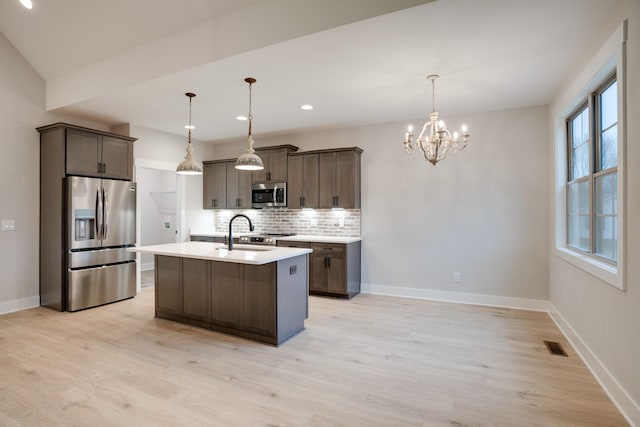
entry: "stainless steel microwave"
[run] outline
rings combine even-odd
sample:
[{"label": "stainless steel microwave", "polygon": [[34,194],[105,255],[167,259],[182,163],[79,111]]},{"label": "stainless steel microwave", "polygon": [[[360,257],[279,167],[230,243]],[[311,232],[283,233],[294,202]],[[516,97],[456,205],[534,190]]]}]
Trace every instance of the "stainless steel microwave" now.
[{"label": "stainless steel microwave", "polygon": [[287,207],[287,183],[257,183],[252,185],[251,197],[252,203],[252,208],[277,207]]}]

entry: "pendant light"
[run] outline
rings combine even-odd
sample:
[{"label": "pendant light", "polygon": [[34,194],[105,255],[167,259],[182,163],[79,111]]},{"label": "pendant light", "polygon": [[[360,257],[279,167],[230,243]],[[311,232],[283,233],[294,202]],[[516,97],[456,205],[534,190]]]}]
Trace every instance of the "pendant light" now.
[{"label": "pendant light", "polygon": [[255,150],[253,148],[254,141],[252,137],[252,114],[251,110],[252,104],[252,84],[256,82],[255,78],[248,77],[243,80],[249,84],[249,107],[248,122],[249,120],[248,129],[247,148],[243,154],[237,159],[235,168],[241,170],[261,170],[265,168],[262,160],[259,156],[255,154]]},{"label": "pendant light", "polygon": [[196,95],[190,92],[184,93],[189,99],[189,120],[188,124],[184,127],[188,129],[188,141],[186,151],[187,153],[184,160],[179,164],[176,170],[176,174],[189,175],[202,175],[202,166],[197,162],[192,159],[192,155],[191,132],[195,127],[191,125],[191,108],[192,100]]}]

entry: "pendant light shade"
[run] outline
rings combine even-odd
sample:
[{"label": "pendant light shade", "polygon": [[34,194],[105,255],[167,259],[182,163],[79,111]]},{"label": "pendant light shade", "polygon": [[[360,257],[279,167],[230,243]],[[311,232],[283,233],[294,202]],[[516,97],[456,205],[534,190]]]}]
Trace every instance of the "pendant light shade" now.
[{"label": "pendant light shade", "polygon": [[256,82],[255,78],[248,77],[244,79],[249,85],[249,109],[248,122],[249,120],[248,128],[247,147],[243,154],[237,159],[235,168],[241,170],[261,170],[265,168],[262,160],[259,156],[255,154],[255,150],[253,148],[254,141],[252,137],[252,114],[251,110],[252,106],[252,84]]},{"label": "pendant light shade", "polygon": [[192,157],[191,130],[195,128],[191,123],[191,106],[192,100],[196,95],[193,93],[188,92],[184,94],[189,98],[189,122],[187,126],[185,126],[188,130],[188,141],[186,151],[187,153],[184,160],[179,164],[176,170],[176,174],[189,175],[202,175],[202,168],[201,164],[193,160]]}]

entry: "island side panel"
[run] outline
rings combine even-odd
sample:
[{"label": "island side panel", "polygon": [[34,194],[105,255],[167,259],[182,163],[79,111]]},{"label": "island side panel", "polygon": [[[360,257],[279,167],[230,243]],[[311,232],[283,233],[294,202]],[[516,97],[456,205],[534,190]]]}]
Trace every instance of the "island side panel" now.
[{"label": "island side panel", "polygon": [[347,279],[347,291],[349,299],[361,292],[361,241],[346,244],[347,252],[346,256],[347,264],[346,269]]},{"label": "island side panel", "polygon": [[308,255],[302,255],[283,260],[277,262],[277,334],[278,344],[280,344],[304,329],[304,321],[307,317],[308,313]]}]

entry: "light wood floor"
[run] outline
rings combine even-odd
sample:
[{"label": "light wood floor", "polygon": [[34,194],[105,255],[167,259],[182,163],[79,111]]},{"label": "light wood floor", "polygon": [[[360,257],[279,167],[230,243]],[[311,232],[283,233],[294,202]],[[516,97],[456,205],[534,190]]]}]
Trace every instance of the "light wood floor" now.
[{"label": "light wood floor", "polygon": [[[134,299],[76,313],[61,313],[41,307],[0,316],[0,426],[256,426],[260,425],[329,426],[617,426],[628,425],[546,314],[522,311],[365,295],[347,301],[312,297],[306,330],[278,348],[153,317],[153,287],[145,289]],[[569,353],[569,358],[549,355],[542,340],[560,341]]]}]

